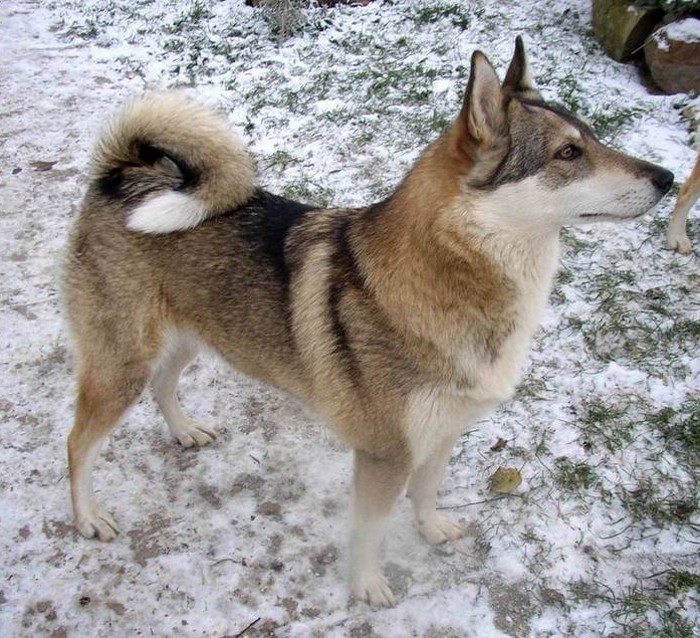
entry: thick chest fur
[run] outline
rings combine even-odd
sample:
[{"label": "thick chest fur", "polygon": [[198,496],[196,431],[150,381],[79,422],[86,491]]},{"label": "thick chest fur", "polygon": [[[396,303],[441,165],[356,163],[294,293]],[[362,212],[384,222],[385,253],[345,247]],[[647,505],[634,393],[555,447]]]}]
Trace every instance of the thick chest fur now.
[{"label": "thick chest fur", "polygon": [[418,466],[428,459],[437,444],[447,438],[455,439],[468,425],[484,417],[497,406],[511,397],[521,377],[523,365],[529,349],[530,342],[545,309],[556,264],[556,255],[544,265],[539,276],[519,283],[517,297],[514,301],[512,329],[495,352],[486,353],[468,337],[453,350],[452,361],[456,378],[469,379],[469,384],[426,385],[412,392],[407,406],[405,426],[411,448],[414,464]]},{"label": "thick chest fur", "polygon": [[519,295],[520,299],[514,313],[513,329],[503,341],[495,356],[487,360],[478,357],[468,342],[457,349],[454,359],[456,369],[474,382],[466,394],[474,403],[490,403],[495,405],[509,399],[512,395],[521,376],[522,368],[533,335],[545,310],[552,279],[549,277],[539,285],[523,286]]}]

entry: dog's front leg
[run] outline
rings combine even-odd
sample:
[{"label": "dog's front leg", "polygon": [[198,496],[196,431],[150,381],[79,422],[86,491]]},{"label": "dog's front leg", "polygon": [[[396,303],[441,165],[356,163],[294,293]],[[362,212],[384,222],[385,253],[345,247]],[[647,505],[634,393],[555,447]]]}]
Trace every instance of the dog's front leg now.
[{"label": "dog's front leg", "polygon": [[386,459],[374,457],[360,450],[355,450],[354,502],[353,523],[351,537],[351,591],[356,598],[367,601],[372,605],[389,606],[394,604],[395,599],[387,580],[381,571],[379,565],[379,554],[387,529],[392,509],[407,480],[409,472],[409,463],[407,458],[396,458]]},{"label": "dog's front leg", "polygon": [[435,544],[462,537],[466,532],[466,527],[439,513],[436,508],[438,490],[446,467],[456,440],[456,436],[446,436],[438,445],[427,461],[413,472],[409,480],[408,493],[413,505],[418,530],[428,543]]},{"label": "dog's front leg", "polygon": [[680,253],[686,254],[691,252],[692,246],[687,234],[686,228],[688,215],[695,202],[700,198],[700,156],[699,156],[689,178],[683,185],[680,190],[674,210],[671,217],[667,231],[667,247]]}]

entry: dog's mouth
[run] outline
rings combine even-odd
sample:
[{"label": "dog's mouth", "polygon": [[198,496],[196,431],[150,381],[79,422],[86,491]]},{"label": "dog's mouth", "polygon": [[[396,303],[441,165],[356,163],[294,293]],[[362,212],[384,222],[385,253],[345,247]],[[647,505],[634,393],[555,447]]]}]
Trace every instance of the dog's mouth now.
[{"label": "dog's mouth", "polygon": [[583,213],[579,215],[579,218],[584,219],[602,221],[621,221],[639,218],[647,213],[651,209],[648,209],[632,214],[619,215],[607,213]]}]

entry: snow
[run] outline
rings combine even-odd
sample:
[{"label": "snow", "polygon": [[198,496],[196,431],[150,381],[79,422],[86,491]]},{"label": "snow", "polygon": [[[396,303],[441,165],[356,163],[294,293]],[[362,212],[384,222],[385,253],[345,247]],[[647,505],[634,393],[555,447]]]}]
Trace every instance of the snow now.
[{"label": "snow", "polygon": [[700,42],[700,19],[694,18],[686,18],[669,24],[665,29],[665,35],[671,40],[687,42]]},{"label": "snow", "polygon": [[669,24],[656,31],[653,36],[659,48],[665,51],[669,50],[671,41],[690,43],[700,42],[700,20],[696,18],[686,18]]},{"label": "snow", "polygon": [[[418,152],[458,110],[473,49],[482,47],[503,75],[518,32],[524,35],[536,80],[545,95],[581,112],[617,148],[665,165],[683,182],[696,159],[689,123],[679,110],[700,103],[647,94],[634,67],[614,63],[590,39],[590,3],[585,0],[373,3],[367,7],[309,11],[306,29],[280,44],[258,12],[237,1],[192,3],[140,0],[0,2],[0,255],[0,461],[0,636],[234,636],[260,617],[245,635],[474,638],[629,635],[662,636],[663,613],[686,617],[699,637],[697,589],[655,598],[656,617],[631,616],[624,599],[634,590],[659,597],[658,575],[673,570],[700,574],[698,511],[665,517],[651,513],[649,503],[698,503],[698,467],[654,416],[674,410],[676,430],[700,391],[698,259],[662,250],[672,197],[641,221],[566,229],[561,273],[517,396],[459,441],[444,483],[440,503],[471,526],[471,535],[448,546],[426,547],[414,529],[406,501],[395,512],[384,564],[399,601],[394,609],[376,610],[348,600],[346,550],[351,458],[314,415],[292,400],[237,374],[212,356],[202,356],[185,374],[179,391],[188,414],[219,429],[219,441],[209,449],[183,450],[171,441],[149,395],[143,398],[106,446],[94,472],[98,496],[115,516],[123,532],[109,545],[83,539],[72,529],[65,449],[73,408],[72,362],[58,292],[62,249],[85,187],[89,150],[105,118],[128,96],[153,88],[181,86],[221,108],[251,147],[266,187],[314,202],[356,205],[374,201],[393,189]],[[515,496],[495,497],[486,486],[497,466],[520,467],[525,481]],[[592,481],[565,487],[565,468],[590,467]],[[616,417],[594,421],[598,404],[616,409]],[[542,587],[561,592],[563,604],[545,600]],[[502,452],[489,451],[499,436],[509,441]]]}]

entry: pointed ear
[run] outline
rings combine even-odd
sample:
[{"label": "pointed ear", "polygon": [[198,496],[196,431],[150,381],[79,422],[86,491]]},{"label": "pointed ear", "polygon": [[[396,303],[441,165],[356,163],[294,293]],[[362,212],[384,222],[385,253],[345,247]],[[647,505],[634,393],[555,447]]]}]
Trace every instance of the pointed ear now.
[{"label": "pointed ear", "polygon": [[531,99],[538,100],[543,98],[535,86],[531,73],[522,37],[517,35],[515,43],[515,50],[503,83],[503,92],[509,94],[518,94]]},{"label": "pointed ear", "polygon": [[507,135],[507,127],[503,96],[499,79],[494,68],[488,59],[483,53],[477,51],[472,55],[471,66],[471,72],[460,116],[470,137],[481,145],[490,145]]}]

